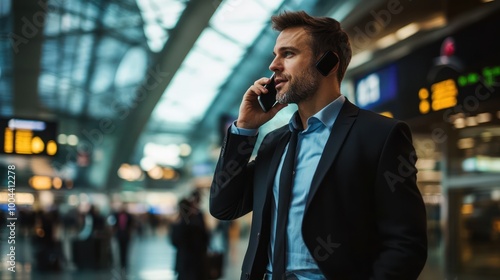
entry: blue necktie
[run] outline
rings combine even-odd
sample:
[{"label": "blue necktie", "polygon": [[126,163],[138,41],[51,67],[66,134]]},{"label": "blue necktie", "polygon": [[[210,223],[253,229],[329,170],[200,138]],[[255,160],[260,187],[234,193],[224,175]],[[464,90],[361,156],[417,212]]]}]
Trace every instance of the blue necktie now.
[{"label": "blue necktie", "polygon": [[274,249],[272,280],[278,280],[285,279],[286,265],[287,220],[288,216],[292,190],[293,178],[295,166],[296,149],[299,130],[294,129],[291,134],[285,159],[283,163],[282,170],[280,175],[277,222]]}]

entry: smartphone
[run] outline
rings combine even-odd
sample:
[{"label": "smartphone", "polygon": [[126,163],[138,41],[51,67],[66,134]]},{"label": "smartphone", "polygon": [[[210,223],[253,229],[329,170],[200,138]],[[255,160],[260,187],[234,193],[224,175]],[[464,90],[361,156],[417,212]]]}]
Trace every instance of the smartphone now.
[{"label": "smartphone", "polygon": [[338,56],[336,54],[329,50],[329,51],[325,52],[321,58],[320,58],[316,64],[316,68],[323,76],[327,76],[331,70],[335,67],[339,60]]},{"label": "smartphone", "polygon": [[270,77],[271,81],[267,84],[263,86],[269,91],[265,94],[262,94],[258,96],[258,101],[260,105],[264,112],[268,112],[277,102],[276,99],[277,92],[275,86],[275,76],[274,74]]}]

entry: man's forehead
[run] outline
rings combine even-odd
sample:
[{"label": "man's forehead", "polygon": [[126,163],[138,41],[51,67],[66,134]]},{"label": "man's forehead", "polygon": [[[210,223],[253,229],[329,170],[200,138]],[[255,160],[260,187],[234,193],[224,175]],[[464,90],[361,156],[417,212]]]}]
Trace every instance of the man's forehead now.
[{"label": "man's forehead", "polygon": [[288,28],[282,31],[277,38],[275,48],[278,49],[282,47],[288,46],[292,46],[297,48],[299,47],[304,48],[302,47],[308,46],[310,40],[310,36],[303,27],[294,27],[292,28]]}]

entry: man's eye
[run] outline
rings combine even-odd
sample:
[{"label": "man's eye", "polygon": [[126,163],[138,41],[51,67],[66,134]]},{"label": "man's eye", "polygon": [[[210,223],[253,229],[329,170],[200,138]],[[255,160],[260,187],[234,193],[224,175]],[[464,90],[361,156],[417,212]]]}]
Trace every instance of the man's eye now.
[{"label": "man's eye", "polygon": [[291,56],[294,54],[292,52],[288,51],[286,52],[284,52],[284,56],[287,57]]}]

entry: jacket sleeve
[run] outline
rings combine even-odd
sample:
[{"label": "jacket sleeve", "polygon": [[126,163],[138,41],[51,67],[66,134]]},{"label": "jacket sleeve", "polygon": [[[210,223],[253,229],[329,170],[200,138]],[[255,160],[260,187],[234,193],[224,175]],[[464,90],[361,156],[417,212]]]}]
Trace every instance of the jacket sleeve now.
[{"label": "jacket sleeve", "polygon": [[374,263],[373,270],[373,279],[417,279],[426,261],[427,255],[427,247],[426,212],[422,197],[416,185],[416,170],[415,163],[417,159],[412,143],[410,129],[405,123],[399,122],[392,129],[384,145],[379,161],[375,191],[377,223],[379,238],[381,240],[379,253]]},{"label": "jacket sleeve", "polygon": [[238,135],[228,132],[221,149],[221,153],[215,171],[210,192],[210,213],[216,218],[222,220],[229,220],[236,219],[252,211],[253,197],[253,184],[254,162],[249,162],[251,156],[258,136],[252,137]]}]

